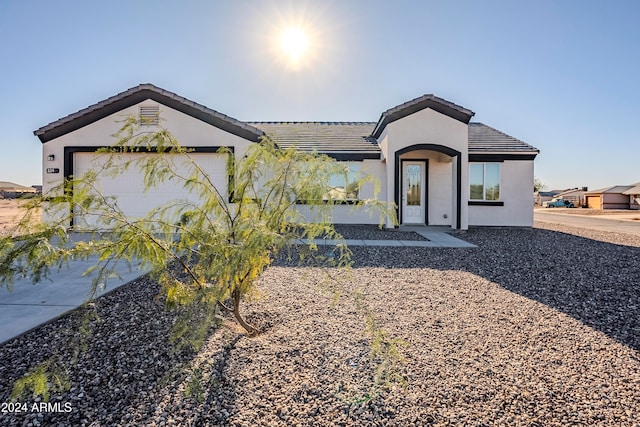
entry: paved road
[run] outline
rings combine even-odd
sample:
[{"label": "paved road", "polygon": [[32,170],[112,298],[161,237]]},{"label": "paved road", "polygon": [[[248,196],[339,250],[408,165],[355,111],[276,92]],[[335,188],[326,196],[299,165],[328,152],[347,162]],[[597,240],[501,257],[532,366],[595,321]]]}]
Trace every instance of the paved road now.
[{"label": "paved road", "polygon": [[640,221],[635,221],[627,219],[623,219],[617,218],[617,215],[587,216],[572,214],[565,214],[554,212],[547,212],[539,210],[534,210],[534,220],[543,222],[574,226],[602,231],[617,232],[625,233],[640,236]]}]

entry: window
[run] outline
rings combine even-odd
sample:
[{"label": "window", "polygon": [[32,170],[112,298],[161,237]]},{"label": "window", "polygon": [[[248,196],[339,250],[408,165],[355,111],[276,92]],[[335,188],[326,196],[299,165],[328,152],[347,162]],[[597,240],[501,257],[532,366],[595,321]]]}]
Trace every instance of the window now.
[{"label": "window", "polygon": [[352,162],[339,164],[344,168],[340,173],[335,174],[330,178],[329,183],[331,188],[327,197],[333,200],[342,200],[346,201],[351,200],[357,200],[359,197],[359,184],[360,164]]},{"label": "window", "polygon": [[475,200],[496,201],[500,200],[500,163],[472,163],[470,166],[469,180],[470,184],[470,199]]},{"label": "window", "polygon": [[[324,192],[322,198],[324,202],[332,202],[336,204],[351,204],[359,200],[360,186],[363,180],[360,174],[360,162],[332,162],[321,166],[301,163],[300,172],[304,174],[306,179],[312,179],[314,184],[319,184]],[[316,197],[315,195],[303,194],[305,189],[301,189],[296,203],[301,204],[306,204],[308,197]],[[318,190],[317,186],[314,190]]]}]

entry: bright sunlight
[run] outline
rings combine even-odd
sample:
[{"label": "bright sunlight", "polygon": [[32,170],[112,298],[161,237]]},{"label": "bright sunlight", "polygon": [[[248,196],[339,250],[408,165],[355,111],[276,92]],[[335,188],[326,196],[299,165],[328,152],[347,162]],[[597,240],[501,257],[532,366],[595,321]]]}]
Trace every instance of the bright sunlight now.
[{"label": "bright sunlight", "polygon": [[309,46],[309,40],[307,34],[302,29],[293,27],[285,30],[280,37],[280,45],[291,64],[289,65],[298,66],[307,53]]}]

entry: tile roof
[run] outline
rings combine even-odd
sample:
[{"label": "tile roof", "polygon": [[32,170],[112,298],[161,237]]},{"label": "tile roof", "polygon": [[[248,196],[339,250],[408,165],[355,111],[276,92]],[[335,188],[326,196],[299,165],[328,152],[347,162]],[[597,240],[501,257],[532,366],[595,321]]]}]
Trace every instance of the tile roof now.
[{"label": "tile roof", "polygon": [[640,194],[640,183],[637,183],[631,188],[627,190],[622,192],[622,194],[629,195],[635,195]]},{"label": "tile roof", "polygon": [[223,114],[169,91],[163,89],[151,84],[141,84],[46,125],[33,132],[43,143],[71,132],[147,99],[151,99],[189,115],[231,133],[253,141],[258,141],[263,132],[238,120]]},{"label": "tile roof", "polygon": [[623,194],[627,191],[631,189],[636,185],[634,184],[632,185],[619,185],[598,189],[591,191],[589,191],[584,194],[591,195],[606,193]]},{"label": "tile roof", "polygon": [[430,94],[419,97],[385,111],[378,122],[243,122],[218,112],[174,93],[150,84],[141,84],[39,128],[34,133],[44,143],[73,131],[145,100],[151,99],[226,131],[251,141],[258,141],[262,135],[267,134],[281,147],[295,147],[300,150],[324,153],[343,153],[362,154],[372,158],[381,152],[376,140],[386,125],[428,107],[468,124],[469,124],[469,153],[500,153],[519,152],[538,153],[537,149],[519,140],[481,123],[469,123],[470,118],[475,114],[470,110]]},{"label": "tile roof", "polygon": [[469,153],[478,153],[497,152],[501,153],[508,152],[532,152],[539,153],[538,149],[524,142],[484,124],[474,122],[469,124]]},{"label": "tile roof", "polygon": [[[295,147],[300,150],[306,151],[331,152],[376,152],[380,151],[375,139],[371,135],[376,124],[372,122],[247,122],[251,125],[263,131],[281,147]],[[481,123],[469,123],[469,153],[480,153],[539,152],[536,148],[495,129]]]},{"label": "tile roof", "polygon": [[315,151],[322,153],[349,152],[354,153],[379,153],[380,150],[375,139],[370,136],[375,126],[374,122],[247,122],[251,125],[263,131],[279,146],[283,148],[292,147],[302,151]]}]

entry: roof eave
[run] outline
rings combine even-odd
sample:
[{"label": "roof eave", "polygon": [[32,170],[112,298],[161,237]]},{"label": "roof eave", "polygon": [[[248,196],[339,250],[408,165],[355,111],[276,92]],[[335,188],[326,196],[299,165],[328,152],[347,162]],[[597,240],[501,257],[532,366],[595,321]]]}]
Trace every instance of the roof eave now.
[{"label": "roof eave", "polygon": [[157,87],[151,84],[141,84],[58,120],[36,130],[34,134],[44,143],[74,131],[143,101],[150,99],[174,109],[216,127],[248,140],[256,142],[265,134],[260,130],[251,126],[173,93]]},{"label": "roof eave", "polygon": [[378,138],[382,133],[385,127],[389,124],[395,121],[422,110],[428,108],[450,117],[465,124],[469,124],[470,120],[476,113],[463,107],[430,94],[428,94],[392,108],[383,113],[377,123],[372,134],[373,138]]},{"label": "roof eave", "polygon": [[540,153],[540,151],[538,150],[511,150],[513,151],[505,150],[499,150],[501,151],[493,150],[471,150],[471,149],[467,152],[470,154],[507,154],[505,155],[512,154],[527,154],[532,155],[530,154],[536,155]]}]

